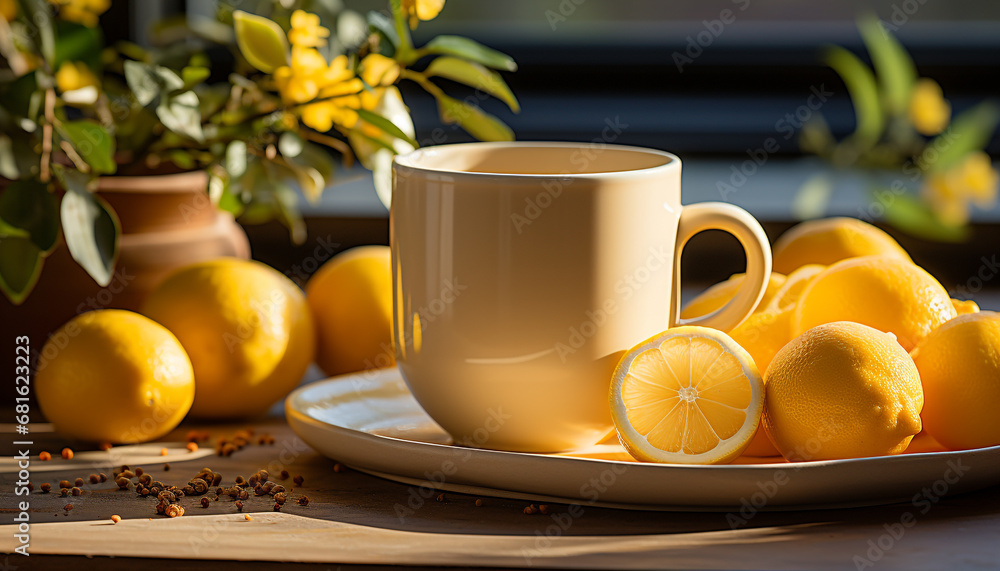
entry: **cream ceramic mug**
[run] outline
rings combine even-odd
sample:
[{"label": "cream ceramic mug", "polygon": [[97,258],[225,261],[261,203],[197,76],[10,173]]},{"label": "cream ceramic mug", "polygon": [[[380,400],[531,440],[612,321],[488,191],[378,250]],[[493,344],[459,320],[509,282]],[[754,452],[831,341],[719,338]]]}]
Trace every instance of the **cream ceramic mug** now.
[{"label": "cream ceramic mug", "polygon": [[[703,325],[728,330],[746,318],[761,300],[772,267],[767,237],[752,215],[724,202],[681,206],[681,159],[669,153],[643,148],[597,144],[512,142],[459,144],[424,148],[394,159],[390,227],[394,296],[394,343],[399,369],[420,405],[460,444],[482,448],[534,452],[562,451],[595,444],[613,430],[607,398],[612,372],[621,355],[637,343],[674,325]],[[680,319],[679,266],[681,248],[694,234],[709,229],[727,230],[738,239],[746,251],[747,277],[733,300],[713,313],[693,319]]]}]

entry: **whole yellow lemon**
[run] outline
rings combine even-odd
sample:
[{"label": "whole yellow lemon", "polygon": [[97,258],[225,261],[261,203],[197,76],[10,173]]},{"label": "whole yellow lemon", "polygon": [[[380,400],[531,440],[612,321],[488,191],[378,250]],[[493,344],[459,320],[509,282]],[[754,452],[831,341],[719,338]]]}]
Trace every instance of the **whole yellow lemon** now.
[{"label": "whole yellow lemon", "polygon": [[765,374],[765,407],[763,423],[767,435],[785,458],[791,461],[866,457],[902,453],[921,428],[920,411],[925,401],[917,369],[907,353],[890,334],[854,322],[835,322],[813,328],[793,340],[778,352]]},{"label": "whole yellow lemon", "polygon": [[926,400],[922,415],[926,431],[945,447],[955,450],[1000,445],[1000,415],[997,410],[1000,405],[1000,313],[985,311],[960,316],[939,327],[922,340],[911,353],[922,380]]},{"label": "whole yellow lemon", "polygon": [[806,264],[816,264],[829,265],[844,259],[873,255],[885,255],[892,256],[905,260],[911,260],[905,250],[889,235],[875,226],[854,218],[838,217],[804,222],[793,227],[780,236],[773,246],[773,270],[787,274]]},{"label": "whole yellow lemon", "polygon": [[147,298],[142,312],[172,331],[187,351],[193,365],[197,389],[191,414],[202,418],[227,419],[247,417],[262,413],[297,386],[313,358],[315,339],[312,322],[303,293],[292,281],[274,269],[259,262],[229,258],[220,258],[183,267],[168,276]]},{"label": "whole yellow lemon", "polygon": [[194,373],[188,356],[178,340],[170,331],[147,317],[125,310],[96,310],[79,315],[68,322],[50,337],[40,356],[34,386],[42,412],[63,436],[96,442],[135,443],[158,439],[178,425],[190,409],[195,395]]},{"label": "whole yellow lemon", "polygon": [[[680,318],[687,319],[706,315],[721,308],[735,296],[746,275],[741,273],[732,275],[727,280],[713,285],[689,301],[683,308],[680,314]],[[769,281],[765,288],[765,292],[757,307],[758,310],[767,307],[776,293],[785,284],[786,276],[780,273],[772,272],[769,277]]]},{"label": "whole yellow lemon", "polygon": [[956,316],[956,311],[947,292],[933,276],[911,262],[895,257],[869,256],[844,260],[832,265],[815,277],[808,285],[800,298],[792,324],[792,335],[798,335],[818,325],[838,321],[851,321],[864,324],[895,335],[904,349],[910,350],[925,336],[937,327]]},{"label": "whole yellow lemon", "polygon": [[335,256],[318,270],[306,284],[306,295],[317,329],[318,344],[317,363],[326,374],[335,375],[395,365],[392,341],[392,281],[390,249],[386,246],[363,246],[350,249]]}]

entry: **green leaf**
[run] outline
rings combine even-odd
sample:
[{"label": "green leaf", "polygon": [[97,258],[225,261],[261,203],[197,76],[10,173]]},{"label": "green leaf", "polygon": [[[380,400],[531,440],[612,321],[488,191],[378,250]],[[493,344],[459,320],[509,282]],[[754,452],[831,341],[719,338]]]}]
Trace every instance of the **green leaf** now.
[{"label": "green leaf", "polygon": [[23,180],[10,183],[0,194],[0,220],[10,227],[24,231],[28,237],[42,253],[47,253],[55,246],[59,233],[59,210],[55,199],[45,184],[34,180]]},{"label": "green leaf", "polygon": [[0,103],[7,112],[17,117],[23,117],[35,120],[35,115],[31,113],[32,109],[31,101],[34,94],[39,93],[39,88],[36,71],[33,71],[3,85],[0,95]]},{"label": "green leaf", "polygon": [[859,19],[858,24],[859,29],[872,61],[888,112],[894,114],[906,113],[917,78],[916,68],[912,59],[905,49],[874,14],[869,13]]},{"label": "green leaf", "polygon": [[367,110],[362,109],[358,109],[357,112],[360,118],[395,138],[400,139],[415,147],[419,146],[417,142],[410,136],[389,120],[382,116]]},{"label": "green leaf", "polygon": [[399,44],[399,38],[394,28],[393,20],[388,15],[375,11],[370,11],[367,15],[367,22],[372,33],[376,33],[389,42],[392,49],[388,56],[394,54],[396,49]]},{"label": "green leaf", "polygon": [[922,170],[932,173],[946,170],[957,164],[970,152],[984,149],[997,127],[1000,116],[996,105],[991,102],[983,102],[956,116],[946,130],[927,143],[917,163]]},{"label": "green leaf", "polygon": [[811,177],[803,183],[793,200],[791,207],[793,216],[799,220],[807,220],[822,217],[825,212],[833,191],[833,182],[826,173],[820,173]]},{"label": "green leaf", "polygon": [[140,105],[144,106],[148,105],[156,99],[159,95],[161,90],[161,86],[151,66],[137,61],[128,60],[123,63],[124,69],[124,73],[128,87]]},{"label": "green leaf", "polygon": [[57,124],[57,130],[60,136],[71,144],[96,174],[113,174],[116,170],[116,164],[114,160],[115,146],[115,140],[104,127],[95,121],[87,119],[83,119],[75,121],[65,121]]},{"label": "green leaf", "polygon": [[210,77],[211,72],[210,68],[198,66],[187,66],[181,69],[181,78],[183,82],[183,86],[182,89],[191,89],[200,84]]},{"label": "green leaf", "polygon": [[19,305],[24,301],[39,279],[43,263],[43,253],[31,240],[23,237],[0,236],[0,289],[13,305]]},{"label": "green leaf", "polygon": [[333,177],[334,173],[333,160],[329,153],[322,148],[312,143],[304,142],[300,153],[293,157],[286,157],[287,161],[294,172],[298,182],[306,198],[313,203],[318,202],[323,192]]},{"label": "green leaf", "polygon": [[453,56],[476,62],[491,68],[512,71],[517,71],[517,65],[511,57],[498,51],[494,50],[465,37],[446,35],[440,35],[431,40],[422,50],[427,53]]},{"label": "green leaf", "polygon": [[81,187],[80,180],[75,172],[66,170],[66,180],[71,181],[62,200],[60,211],[64,238],[71,255],[99,285],[105,286],[110,283],[117,254],[118,239],[120,228],[117,218],[105,202]]},{"label": "green leaf", "polygon": [[481,141],[513,141],[514,137],[512,130],[505,124],[495,117],[483,111],[477,107],[442,94],[436,96],[442,121],[446,123],[457,123],[471,135]]},{"label": "green leaf", "polygon": [[18,0],[19,12],[25,16],[23,20],[28,24],[29,36],[36,44],[42,57],[49,66],[54,70],[56,59],[56,42],[53,24],[56,20],[50,5],[46,0]]},{"label": "green leaf", "polygon": [[855,111],[857,125],[854,135],[863,145],[868,146],[875,143],[881,135],[884,127],[884,117],[881,109],[876,81],[871,69],[852,53],[840,47],[834,46],[828,49],[825,60],[827,64],[841,76],[850,94]]},{"label": "green leaf", "polygon": [[242,176],[247,171],[247,147],[244,141],[234,140],[227,145],[224,165],[229,176],[234,179]]},{"label": "green leaf", "polygon": [[0,176],[12,180],[17,180],[21,175],[14,149],[13,142],[9,136],[4,133],[0,133]]},{"label": "green leaf", "polygon": [[197,95],[192,91],[186,91],[176,95],[162,97],[160,103],[156,109],[156,113],[160,120],[169,130],[189,137],[200,142],[204,140],[201,123],[200,102]]},{"label": "green leaf", "polygon": [[251,65],[265,73],[273,73],[277,68],[287,65],[289,49],[285,34],[279,25],[270,19],[245,12],[241,10],[233,12],[234,25],[237,43],[242,54]]},{"label": "green leaf", "polygon": [[285,158],[293,158],[298,156],[302,152],[305,142],[302,137],[293,131],[286,131],[281,134],[278,141],[278,150]]},{"label": "green leaf", "polygon": [[55,57],[54,69],[58,69],[61,64],[67,61],[81,61],[94,70],[99,70],[101,66],[101,51],[103,47],[103,36],[99,27],[90,28],[82,24],[65,20],[56,20],[56,34]]},{"label": "green leaf", "polygon": [[966,241],[971,233],[967,226],[953,226],[942,223],[938,218],[923,201],[906,194],[896,194],[886,190],[889,195],[895,195],[892,203],[887,205],[884,218],[888,222],[901,230],[918,237],[941,242],[957,243]]},{"label": "green leaf", "polygon": [[510,109],[516,113],[520,110],[519,104],[515,97],[500,74],[479,64],[458,58],[446,56],[442,56],[433,60],[424,73],[428,76],[437,76],[459,82],[494,96],[506,103]]}]

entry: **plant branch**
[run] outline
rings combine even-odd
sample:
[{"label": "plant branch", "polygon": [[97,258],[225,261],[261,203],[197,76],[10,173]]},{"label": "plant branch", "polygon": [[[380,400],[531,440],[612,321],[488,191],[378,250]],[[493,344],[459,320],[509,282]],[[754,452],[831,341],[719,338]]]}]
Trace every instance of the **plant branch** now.
[{"label": "plant branch", "polygon": [[330,136],[307,129],[303,129],[299,132],[307,139],[337,150],[344,156],[345,165],[350,166],[354,161],[353,151],[349,145],[343,141]]},{"label": "plant branch", "polygon": [[40,180],[44,183],[48,183],[51,177],[50,170],[50,166],[53,138],[53,125],[55,121],[54,111],[56,96],[54,89],[50,87],[45,92],[43,133],[42,142],[42,153],[40,163]]},{"label": "plant branch", "polygon": [[435,84],[429,80],[427,76],[420,72],[416,72],[408,69],[403,69],[400,76],[403,79],[408,79],[417,83],[426,91],[435,97],[443,96],[446,94]]}]

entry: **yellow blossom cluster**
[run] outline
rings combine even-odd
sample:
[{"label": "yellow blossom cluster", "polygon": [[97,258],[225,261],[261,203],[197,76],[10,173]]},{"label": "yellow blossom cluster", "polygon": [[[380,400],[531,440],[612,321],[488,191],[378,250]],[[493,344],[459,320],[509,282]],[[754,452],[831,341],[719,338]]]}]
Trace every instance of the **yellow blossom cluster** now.
[{"label": "yellow blossom cluster", "polygon": [[957,165],[943,172],[930,174],[925,178],[923,193],[928,202],[941,221],[950,225],[962,225],[968,222],[971,203],[981,208],[989,208],[996,202],[999,176],[986,152],[977,151],[969,154]]},{"label": "yellow blossom cluster", "polygon": [[910,121],[919,133],[930,136],[938,134],[943,131],[950,121],[951,113],[950,103],[944,99],[942,90],[939,84],[932,79],[920,78],[914,87],[910,102],[908,113]]},{"label": "yellow blossom cluster", "polygon": [[89,27],[95,27],[98,23],[99,16],[108,10],[111,5],[111,0],[49,0],[49,2],[59,7],[59,14],[61,18],[65,20],[79,23]]}]

